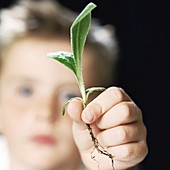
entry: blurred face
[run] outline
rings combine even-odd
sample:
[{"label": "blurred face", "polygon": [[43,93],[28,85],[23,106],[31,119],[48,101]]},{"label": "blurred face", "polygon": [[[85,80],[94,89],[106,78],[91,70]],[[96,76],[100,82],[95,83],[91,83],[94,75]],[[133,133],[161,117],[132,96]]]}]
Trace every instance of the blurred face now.
[{"label": "blurred face", "polygon": [[[5,61],[4,61],[0,79],[0,113],[2,124],[2,130],[7,139],[11,158],[13,164],[19,164],[19,162],[27,166],[31,169],[47,169],[55,167],[54,169],[62,169],[66,166],[70,169],[75,166],[74,163],[79,161],[79,156],[73,140],[71,127],[72,123],[66,114],[63,118],[60,113],[62,105],[72,97],[80,95],[76,80],[72,72],[62,65],[52,59],[45,58],[47,52],[57,51],[61,50],[70,51],[70,43],[64,40],[38,39],[29,38],[16,43],[8,52]],[[86,62],[84,67],[88,70],[88,61]],[[90,79],[88,81],[85,74],[85,78],[88,84]]]}]

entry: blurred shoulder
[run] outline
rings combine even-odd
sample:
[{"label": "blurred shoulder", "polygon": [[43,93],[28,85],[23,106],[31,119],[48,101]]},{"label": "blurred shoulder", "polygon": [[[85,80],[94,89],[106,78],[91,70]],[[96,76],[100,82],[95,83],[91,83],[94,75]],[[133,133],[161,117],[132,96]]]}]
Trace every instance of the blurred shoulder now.
[{"label": "blurred shoulder", "polygon": [[9,170],[9,159],[7,145],[6,140],[1,134],[0,136],[0,159],[1,161],[0,166],[0,170]]}]

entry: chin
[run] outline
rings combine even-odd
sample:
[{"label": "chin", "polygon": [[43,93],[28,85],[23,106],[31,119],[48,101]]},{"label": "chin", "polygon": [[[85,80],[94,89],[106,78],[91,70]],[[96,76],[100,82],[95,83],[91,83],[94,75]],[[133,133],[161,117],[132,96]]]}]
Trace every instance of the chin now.
[{"label": "chin", "polygon": [[[64,162],[64,158],[63,161],[62,161],[61,157],[62,159],[62,157],[57,154],[53,152],[40,152],[42,153],[38,152],[35,152],[31,154],[28,154],[28,157],[25,157],[25,162],[27,162],[27,164],[33,166],[31,167],[36,167],[31,169],[45,169],[49,170],[54,169],[55,166],[56,167],[61,166],[59,165],[63,163],[62,162]],[[56,170],[58,168],[56,168],[55,169]]]},{"label": "chin", "polygon": [[30,160],[29,163],[33,168],[38,169],[46,169],[44,170],[48,169],[47,170],[51,169],[49,170],[56,169],[54,170],[59,169],[56,167],[60,167],[60,164],[62,164],[62,160],[59,160],[55,158],[56,159],[52,158],[54,159],[51,158],[41,159],[40,158],[35,160]]}]

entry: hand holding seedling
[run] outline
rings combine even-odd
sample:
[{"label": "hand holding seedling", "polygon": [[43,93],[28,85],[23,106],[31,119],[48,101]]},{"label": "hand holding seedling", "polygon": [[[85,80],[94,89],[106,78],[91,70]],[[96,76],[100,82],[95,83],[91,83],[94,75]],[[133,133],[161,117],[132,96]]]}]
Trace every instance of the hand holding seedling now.
[{"label": "hand holding seedling", "polygon": [[106,156],[99,153],[95,150],[92,156],[95,156],[95,162],[91,157],[91,153],[93,150],[94,146],[89,135],[85,122],[91,124],[94,134],[102,147],[107,148],[108,152],[114,156],[114,166],[115,170],[124,170],[130,167],[134,166],[143,160],[147,153],[146,136],[146,129],[143,123],[141,111],[138,107],[126,93],[121,89],[117,87],[110,87],[100,94],[100,95],[87,105],[84,110],[80,100],[75,99],[70,102],[67,108],[67,112],[73,120],[73,133],[75,141],[80,151],[81,156],[84,163],[88,170],[97,170],[98,164],[100,170],[112,170],[110,159]]},{"label": "hand holding seedling", "polygon": [[[66,66],[73,72],[77,80],[82,97],[81,100],[77,98],[71,100],[63,106],[62,114],[68,113],[73,121],[73,132],[76,143],[79,149],[83,161],[86,167],[93,170],[96,169],[96,161],[98,166],[101,170],[118,169],[125,169],[135,165],[143,159],[147,153],[146,138],[146,131],[142,120],[141,111],[124,91],[116,87],[110,88],[106,90],[102,87],[94,87],[87,89],[85,89],[82,72],[82,55],[91,20],[91,11],[96,7],[94,3],[89,3],[86,7],[75,20],[71,27],[71,42],[72,52],[61,51],[47,54],[49,57],[53,58]],[[87,105],[89,95],[95,91],[104,91],[104,92]]]},{"label": "hand holding seedling", "polygon": [[[85,89],[82,72],[82,55],[86,39],[90,25],[91,19],[91,12],[96,6],[95,4],[91,3],[89,3],[86,7],[80,14],[73,23],[71,27],[71,41],[72,53],[69,52],[61,51],[53,53],[49,53],[48,56],[49,57],[53,58],[67,67],[72,71],[76,77],[79,87],[82,96],[82,100],[83,108],[85,108],[88,101],[88,99],[89,95],[95,91],[102,91],[106,89],[102,87],[94,87],[87,89]],[[97,139],[94,135],[93,131],[89,123],[86,123],[87,126],[91,137],[91,139],[94,145],[94,149],[96,149],[99,153],[109,157],[111,159],[113,168],[114,170],[114,165],[113,156],[105,149],[101,146]],[[70,101],[68,101],[63,107],[62,111],[62,115],[64,115],[66,106],[68,105]]]}]

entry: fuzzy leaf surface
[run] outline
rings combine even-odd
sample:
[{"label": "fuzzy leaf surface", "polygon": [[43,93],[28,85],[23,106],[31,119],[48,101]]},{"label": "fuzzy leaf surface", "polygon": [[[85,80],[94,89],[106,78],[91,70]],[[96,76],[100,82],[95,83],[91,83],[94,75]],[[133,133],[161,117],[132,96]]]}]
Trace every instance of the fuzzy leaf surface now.
[{"label": "fuzzy leaf surface", "polygon": [[93,87],[86,89],[86,100],[88,100],[89,95],[94,92],[97,91],[103,91],[107,88],[101,87]]},{"label": "fuzzy leaf surface", "polygon": [[48,53],[47,57],[52,58],[63,64],[67,67],[74,72],[75,76],[77,74],[76,70],[75,61],[73,55],[74,54],[70,52],[58,51],[60,52]]},{"label": "fuzzy leaf surface", "polygon": [[71,27],[71,41],[72,51],[74,55],[75,61],[78,68],[78,70],[81,66],[82,56],[82,54],[84,47],[86,39],[89,29],[91,21],[91,12],[96,6],[95,4],[91,3],[89,3],[79,15],[73,23]]}]

